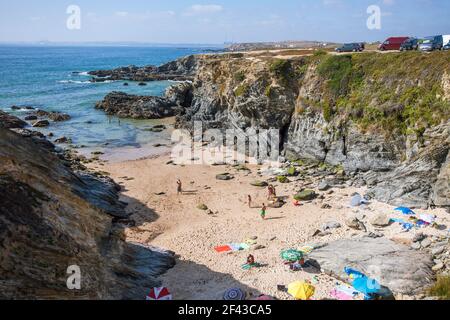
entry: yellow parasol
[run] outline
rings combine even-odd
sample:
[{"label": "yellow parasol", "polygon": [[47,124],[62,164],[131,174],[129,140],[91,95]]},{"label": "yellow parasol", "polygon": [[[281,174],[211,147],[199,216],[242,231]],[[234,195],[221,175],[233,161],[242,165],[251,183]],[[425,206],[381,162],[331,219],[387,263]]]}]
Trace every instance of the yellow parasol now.
[{"label": "yellow parasol", "polygon": [[288,293],[298,300],[307,300],[313,296],[315,292],[315,287],[310,284],[309,284],[305,282],[297,281],[288,285]]}]

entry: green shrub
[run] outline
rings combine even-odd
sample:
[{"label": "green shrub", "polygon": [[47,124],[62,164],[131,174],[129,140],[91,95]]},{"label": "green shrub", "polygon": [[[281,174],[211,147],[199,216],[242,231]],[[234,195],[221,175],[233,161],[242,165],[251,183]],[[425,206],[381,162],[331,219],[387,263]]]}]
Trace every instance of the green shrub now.
[{"label": "green shrub", "polygon": [[240,71],[234,74],[234,80],[238,82],[242,82],[243,81],[246,79],[244,72]]},{"label": "green shrub", "polygon": [[320,76],[327,78],[327,85],[334,95],[345,94],[347,89],[350,76],[352,72],[352,55],[342,55],[340,56],[330,56],[323,60],[319,65],[317,70]]},{"label": "green shrub", "polygon": [[273,74],[281,81],[283,85],[287,85],[288,84],[290,80],[292,80],[294,76],[291,61],[286,59],[277,59],[273,61],[272,61],[269,67],[270,72]]},{"label": "green shrub", "polygon": [[247,84],[243,84],[239,86],[238,86],[236,90],[234,92],[236,97],[239,97],[244,95],[247,94],[248,90],[249,90],[249,86]]}]

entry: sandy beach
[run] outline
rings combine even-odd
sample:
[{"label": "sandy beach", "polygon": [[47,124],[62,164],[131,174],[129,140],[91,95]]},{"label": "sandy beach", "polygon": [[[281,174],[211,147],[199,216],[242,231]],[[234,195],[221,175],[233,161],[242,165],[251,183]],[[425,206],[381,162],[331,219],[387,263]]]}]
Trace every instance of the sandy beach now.
[{"label": "sandy beach", "polygon": [[[261,176],[258,172],[262,166],[246,165],[250,171],[239,171],[231,165],[214,166],[204,165],[175,165],[170,163],[170,154],[166,153],[152,158],[120,162],[108,162],[99,166],[93,163],[93,168],[108,172],[112,178],[122,186],[122,200],[129,204],[127,210],[132,214],[131,218],[136,221],[136,225],[126,230],[127,241],[135,242],[170,250],[176,253],[177,265],[161,277],[162,283],[170,289],[175,299],[221,299],[225,290],[232,287],[239,287],[245,291],[250,299],[264,293],[285,300],[292,299],[288,294],[277,290],[277,285],[285,285],[298,280],[310,280],[317,289],[313,299],[331,299],[330,291],[341,282],[312,268],[294,272],[284,265],[280,256],[281,250],[292,248],[297,249],[305,245],[326,243],[337,239],[359,237],[365,233],[348,228],[344,221],[355,216],[364,221],[368,232],[382,231],[385,237],[401,243],[407,242],[417,231],[402,234],[400,225],[395,224],[382,228],[372,226],[367,220],[379,213],[384,213],[393,218],[401,218],[402,214],[394,211],[394,207],[374,201],[366,206],[355,208],[350,207],[351,196],[355,191],[363,195],[366,189],[353,187],[337,188],[322,192],[315,190],[320,195],[318,199],[294,207],[292,197],[304,184],[301,178],[286,184],[274,183],[278,196],[287,197],[287,202],[281,209],[268,208],[266,220],[262,220],[259,214],[262,203],[267,204],[267,188],[255,187],[249,183],[256,180],[271,180],[269,176]],[[256,242],[249,250],[227,253],[217,253],[213,247],[242,242],[256,238]],[[343,227],[331,230],[329,235],[314,236],[314,231],[319,230],[328,222],[339,222]],[[439,222],[445,224],[449,222],[443,209],[420,210],[420,212],[436,215]],[[244,271],[241,267],[250,253],[262,267]],[[234,179],[227,181],[218,181],[215,176],[225,172],[232,174]],[[419,231],[429,235],[443,233],[433,228],[425,228]],[[183,182],[183,195],[177,195],[176,187],[177,178]],[[254,205],[249,209],[246,195],[252,195]],[[210,211],[199,210],[197,206],[204,203]],[[414,297],[401,296],[397,299],[413,299]],[[317,186],[316,182],[309,187],[313,189]]]}]

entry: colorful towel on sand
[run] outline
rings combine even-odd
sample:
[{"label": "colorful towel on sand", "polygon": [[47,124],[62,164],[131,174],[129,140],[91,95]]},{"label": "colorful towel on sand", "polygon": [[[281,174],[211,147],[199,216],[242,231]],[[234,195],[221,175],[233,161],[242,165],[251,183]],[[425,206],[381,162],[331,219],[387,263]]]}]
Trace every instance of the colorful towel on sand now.
[{"label": "colorful towel on sand", "polygon": [[331,297],[333,297],[339,300],[347,301],[349,300],[353,300],[353,296],[351,296],[343,292],[336,290],[338,289],[333,289],[330,293]]},{"label": "colorful towel on sand", "polygon": [[261,264],[257,263],[253,263],[255,264],[246,264],[242,265],[242,269],[245,270],[249,270],[253,268],[260,268],[261,266]]},{"label": "colorful towel on sand", "polygon": [[248,250],[250,247],[251,246],[245,243],[233,243],[231,244],[230,244],[222,246],[218,246],[214,248],[215,251],[219,253],[228,252],[233,251],[233,252],[237,251],[241,251]]},{"label": "colorful towel on sand", "polygon": [[232,251],[232,248],[230,246],[226,245],[224,246],[218,246],[214,248],[215,251],[219,253]]}]

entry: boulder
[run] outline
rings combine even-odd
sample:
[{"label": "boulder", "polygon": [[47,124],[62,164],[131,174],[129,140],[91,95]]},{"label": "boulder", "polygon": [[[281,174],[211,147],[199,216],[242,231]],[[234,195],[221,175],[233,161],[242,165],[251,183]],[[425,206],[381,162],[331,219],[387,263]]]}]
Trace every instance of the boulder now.
[{"label": "boulder", "polygon": [[345,222],[347,226],[353,229],[363,231],[367,231],[366,227],[365,226],[358,218],[354,217],[354,218],[347,219]]},{"label": "boulder", "polygon": [[49,112],[48,114],[48,118],[53,121],[58,122],[66,121],[71,119],[70,115],[69,115],[65,113],[57,112]]},{"label": "boulder", "polygon": [[205,204],[199,204],[197,207],[197,209],[205,211],[209,209],[208,208]]},{"label": "boulder", "polygon": [[328,181],[322,180],[318,185],[318,190],[321,191],[327,191],[330,187],[330,185],[326,182]]},{"label": "boulder", "polygon": [[0,128],[5,128],[9,129],[16,128],[23,128],[28,125],[27,124],[26,122],[18,118],[0,110]]},{"label": "boulder", "polygon": [[33,121],[38,119],[37,116],[33,115],[27,115],[29,116],[25,116],[24,119],[26,121]]},{"label": "boulder", "polygon": [[372,238],[365,237],[361,238],[341,240],[330,243],[325,247],[313,251],[308,257],[324,272],[345,281],[348,278],[344,271],[344,267],[350,267],[359,271],[379,281],[381,285],[390,289],[393,293],[410,294],[417,294],[432,283],[433,277],[432,269],[433,263],[430,256],[426,253],[413,250],[405,246],[397,244],[385,238]]},{"label": "boulder", "polygon": [[373,226],[380,227],[385,227],[390,225],[390,218],[385,214],[382,213],[378,214],[371,219],[370,222]]},{"label": "boulder", "polygon": [[308,189],[300,192],[295,195],[294,194],[294,199],[300,201],[307,201],[314,200],[317,196],[317,195],[314,190],[308,190]]},{"label": "boulder", "polygon": [[341,228],[341,224],[339,222],[331,221],[333,222],[329,222],[323,225],[322,228],[323,231],[331,229],[336,229]]},{"label": "boulder", "polygon": [[35,127],[48,127],[50,124],[48,120],[38,120],[34,122],[33,122],[32,126]]},{"label": "boulder", "polygon": [[268,185],[268,183],[264,181],[254,181],[250,183],[252,186],[259,187],[267,187]]},{"label": "boulder", "polygon": [[216,175],[216,179],[219,180],[225,181],[230,180],[232,180],[234,177],[228,173],[222,173],[224,174],[220,174]]},{"label": "boulder", "polygon": [[284,184],[292,182],[285,176],[278,176],[277,179],[278,182]]}]

